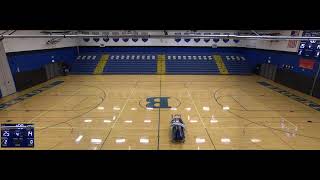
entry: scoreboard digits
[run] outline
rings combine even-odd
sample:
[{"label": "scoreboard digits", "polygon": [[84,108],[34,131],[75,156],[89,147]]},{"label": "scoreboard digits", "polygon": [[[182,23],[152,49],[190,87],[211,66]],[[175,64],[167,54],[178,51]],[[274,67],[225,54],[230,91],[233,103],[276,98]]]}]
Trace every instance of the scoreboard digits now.
[{"label": "scoreboard digits", "polygon": [[1,148],[19,147],[23,148],[24,147],[30,147],[30,148],[34,147],[34,128],[33,124],[1,124]]},{"label": "scoreboard digits", "polygon": [[[320,41],[312,40],[308,41],[301,41],[300,44],[298,51],[298,55],[311,58],[320,58]],[[302,36],[313,37],[320,37],[320,31],[304,31]]]}]

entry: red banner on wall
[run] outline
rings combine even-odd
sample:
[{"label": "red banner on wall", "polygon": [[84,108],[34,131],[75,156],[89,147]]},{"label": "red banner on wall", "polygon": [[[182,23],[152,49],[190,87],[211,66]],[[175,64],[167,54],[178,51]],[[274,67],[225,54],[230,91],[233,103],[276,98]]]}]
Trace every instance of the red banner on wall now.
[{"label": "red banner on wall", "polygon": [[300,59],[299,63],[299,67],[307,69],[311,69],[311,71],[314,67],[315,61],[314,60],[304,59]]}]

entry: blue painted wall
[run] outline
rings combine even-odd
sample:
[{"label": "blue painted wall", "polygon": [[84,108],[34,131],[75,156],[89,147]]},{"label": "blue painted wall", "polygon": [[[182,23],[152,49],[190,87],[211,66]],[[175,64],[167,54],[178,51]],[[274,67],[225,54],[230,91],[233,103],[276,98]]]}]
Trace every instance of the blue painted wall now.
[{"label": "blue painted wall", "polygon": [[30,51],[22,52],[6,53],[8,60],[12,73],[13,74],[15,74],[18,70],[18,68],[20,72],[33,70],[38,69],[51,62],[53,58],[56,62],[64,62],[71,65],[77,55],[77,51],[75,47],[71,47],[69,48],[52,49],[44,50]]},{"label": "blue painted wall", "polygon": [[[240,54],[249,60],[250,66],[253,72],[257,64],[267,63],[269,59],[271,64],[276,64],[280,67],[283,65],[289,65],[294,67],[293,71],[300,73],[307,76],[314,76],[317,70],[317,64],[314,70],[310,70],[299,68],[299,61],[300,57],[296,53],[277,51],[254,49],[247,48],[227,47],[216,48],[206,47],[103,47],[105,48],[97,47],[80,47],[79,50],[80,54],[96,53],[115,52],[124,52],[128,53],[133,52],[164,53],[219,53],[222,55],[227,55],[233,53]],[[66,48],[46,50],[8,53],[7,55],[11,69],[13,74],[17,71],[18,66],[20,71],[26,71],[40,68],[46,64],[51,62],[52,59],[51,56],[54,56],[55,61],[59,62],[63,61],[71,65],[75,59],[77,55],[77,51],[75,47]]]},{"label": "blue painted wall", "polygon": [[91,47],[80,47],[80,53],[92,53],[115,52],[138,52],[161,53],[218,53],[222,55],[226,55],[234,53],[242,54],[245,58],[249,60],[250,66],[253,72],[257,64],[268,63],[268,59],[271,62],[269,63],[278,65],[278,67],[282,67],[284,65],[288,65],[293,66],[293,71],[308,76],[314,76],[319,66],[315,66],[314,70],[303,69],[299,67],[299,62],[300,56],[293,52],[288,52],[267,50],[255,49],[248,48],[226,47],[217,48],[199,47],[107,47],[103,48]]},{"label": "blue painted wall", "polygon": [[255,49],[243,48],[243,53],[249,60],[251,68],[254,70],[257,64],[268,63],[268,59],[272,65],[273,64],[278,65],[278,67],[282,67],[284,65],[288,65],[293,66],[293,67],[292,71],[311,77],[315,75],[317,71],[319,65],[315,65],[315,68],[312,70],[304,69],[299,67],[299,61],[301,57],[297,55],[297,53],[279,51],[261,50]]}]

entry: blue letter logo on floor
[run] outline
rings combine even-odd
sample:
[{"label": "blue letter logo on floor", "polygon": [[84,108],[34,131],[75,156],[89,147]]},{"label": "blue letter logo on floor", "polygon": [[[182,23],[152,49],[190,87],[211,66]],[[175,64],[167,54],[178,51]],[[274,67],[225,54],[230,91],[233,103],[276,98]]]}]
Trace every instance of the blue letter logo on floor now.
[{"label": "blue letter logo on floor", "polygon": [[168,99],[171,97],[150,97],[145,100],[148,102],[146,105],[147,108],[172,108],[169,106]]}]

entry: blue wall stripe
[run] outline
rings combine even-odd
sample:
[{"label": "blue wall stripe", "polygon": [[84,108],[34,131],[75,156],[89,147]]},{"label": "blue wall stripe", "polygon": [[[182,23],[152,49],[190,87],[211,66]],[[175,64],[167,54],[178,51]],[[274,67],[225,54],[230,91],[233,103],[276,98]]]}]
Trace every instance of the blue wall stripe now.
[{"label": "blue wall stripe", "polygon": [[18,68],[20,72],[27,71],[36,70],[34,69],[39,69],[52,61],[52,56],[54,56],[55,63],[56,62],[64,62],[71,65],[74,60],[75,60],[77,53],[76,48],[72,47],[70,48],[63,48],[55,49],[31,51],[20,52],[8,53],[6,54],[7,56],[10,67],[12,74],[14,74],[18,72]]},{"label": "blue wall stripe", "polygon": [[[141,53],[156,54],[173,54],[171,53],[180,54],[211,54],[218,53],[223,56],[229,55],[233,53],[240,54],[248,60],[251,71],[254,71],[257,64],[267,63],[270,57],[271,64],[276,64],[280,67],[283,65],[289,65],[294,66],[293,71],[308,76],[314,76],[317,70],[317,66],[312,70],[305,69],[303,72],[299,65],[299,61],[300,57],[294,52],[289,52],[269,50],[254,49],[250,48],[236,47],[221,47],[217,48],[205,47],[102,47],[79,47],[80,54],[87,54],[118,53],[128,53],[137,54]],[[17,72],[17,67],[21,71],[26,71],[40,68],[46,64],[51,62],[51,56],[56,56],[54,58],[57,62],[62,61],[71,65],[77,57],[77,52],[75,47],[68,48],[64,48],[47,50],[7,53],[10,66],[13,74]]]}]

